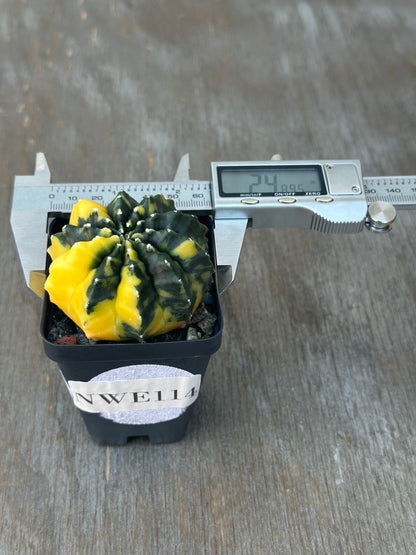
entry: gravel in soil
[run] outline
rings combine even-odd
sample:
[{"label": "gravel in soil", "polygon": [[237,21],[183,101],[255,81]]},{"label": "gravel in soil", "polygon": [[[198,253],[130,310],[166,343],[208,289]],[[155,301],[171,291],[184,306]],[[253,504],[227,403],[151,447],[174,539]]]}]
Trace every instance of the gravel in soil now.
[{"label": "gravel in soil", "polygon": [[[173,330],[167,333],[146,339],[147,343],[204,339],[210,337],[214,334],[217,317],[214,311],[213,299],[211,294],[207,293],[187,326]],[[75,323],[56,306],[50,303],[49,325],[47,327],[46,337],[49,342],[57,344],[72,345],[76,344],[83,345],[102,343],[117,343],[110,341],[103,341],[97,342],[91,339],[88,339],[82,329],[78,327]]]}]

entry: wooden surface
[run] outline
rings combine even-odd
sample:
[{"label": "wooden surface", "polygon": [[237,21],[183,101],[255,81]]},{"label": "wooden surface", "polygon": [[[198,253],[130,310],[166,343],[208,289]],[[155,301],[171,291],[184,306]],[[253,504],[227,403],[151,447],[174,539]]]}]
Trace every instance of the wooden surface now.
[{"label": "wooden surface", "polygon": [[0,0],[0,86],[1,366],[0,491],[1,553],[83,554],[124,553],[164,554],[226,553],[248,554],[281,553],[415,553],[416,426],[415,329],[416,213],[402,212],[391,234],[324,235],[304,230],[248,230],[235,283],[221,298],[225,322],[222,348],[212,358],[186,438],[177,444],[153,445],[142,439],[117,448],[97,447],[90,439],[53,362],[46,358],[38,335],[41,301],[26,288],[9,224],[14,174],[32,174],[36,151],[45,151],[55,182],[83,181],[160,180],[173,177],[180,155],[189,151],[193,178],[209,179],[210,160],[266,159],[278,151],[287,159],[333,157],[361,159],[365,175],[415,174],[416,6],[414,0],[306,1],[241,0],[207,1],[88,1]]}]

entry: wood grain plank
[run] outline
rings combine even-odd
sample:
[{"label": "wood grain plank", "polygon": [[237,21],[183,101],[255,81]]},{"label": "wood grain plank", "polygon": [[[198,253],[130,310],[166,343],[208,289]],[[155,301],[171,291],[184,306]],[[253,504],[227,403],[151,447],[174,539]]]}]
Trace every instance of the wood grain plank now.
[{"label": "wood grain plank", "polygon": [[415,213],[401,212],[391,234],[323,235],[305,230],[247,230],[235,284],[221,297],[225,323],[222,349],[213,356],[185,439],[175,445],[153,445],[140,438],[121,448],[96,446],[89,438],[79,413],[74,409],[55,364],[45,357],[38,333],[42,301],[26,288],[8,223],[14,174],[32,173],[36,150],[46,152],[54,182],[171,179],[181,154],[190,152],[192,177],[208,179],[210,160],[266,159],[278,151],[287,159],[332,157],[360,158],[366,175],[415,174],[415,59],[416,8],[412,0],[343,2],[249,0],[154,2],[53,2],[0,0],[0,251],[1,360],[0,493],[0,553],[239,553],[387,553],[413,553],[415,542],[416,447],[415,442]]}]

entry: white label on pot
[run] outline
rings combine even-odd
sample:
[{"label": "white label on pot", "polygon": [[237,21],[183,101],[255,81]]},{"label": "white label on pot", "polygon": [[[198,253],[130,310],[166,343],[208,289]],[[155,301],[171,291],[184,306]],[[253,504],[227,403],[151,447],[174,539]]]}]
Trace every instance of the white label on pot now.
[{"label": "white label on pot", "polygon": [[118,368],[102,373],[88,382],[72,381],[67,382],[75,405],[80,409],[87,412],[98,413],[103,417],[120,423],[133,424],[155,423],[172,419],[177,417],[198,398],[201,379],[201,374],[195,375],[178,368],[161,365],[137,365]]}]

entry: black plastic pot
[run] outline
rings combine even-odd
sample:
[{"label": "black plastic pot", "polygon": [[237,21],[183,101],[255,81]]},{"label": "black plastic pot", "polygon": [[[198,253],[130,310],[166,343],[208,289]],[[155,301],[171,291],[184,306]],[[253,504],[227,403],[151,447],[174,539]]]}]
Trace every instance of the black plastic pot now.
[{"label": "black plastic pot", "polygon": [[[216,285],[214,283],[210,293],[212,308],[217,317],[214,333],[211,337],[201,339],[144,343],[107,343],[64,345],[52,343],[47,339],[51,316],[52,305],[47,294],[45,294],[41,327],[41,334],[47,356],[57,362],[66,382],[71,380],[87,382],[106,372],[132,366],[140,370],[154,364],[164,369],[168,367],[173,368],[180,372],[204,376],[211,355],[220,348],[223,322]],[[111,413],[93,413],[80,410],[88,431],[96,443],[107,445],[122,445],[132,437],[147,436],[153,444],[177,441],[184,437],[194,404],[189,406],[180,410],[178,416],[168,419],[160,412],[163,421],[140,423],[131,423],[122,419],[114,420]],[[210,240],[211,255],[215,261],[212,221],[207,217],[202,220],[208,226],[211,235]],[[51,234],[56,232],[65,221],[58,218],[51,227]],[[137,415],[146,411],[134,411]]]}]

